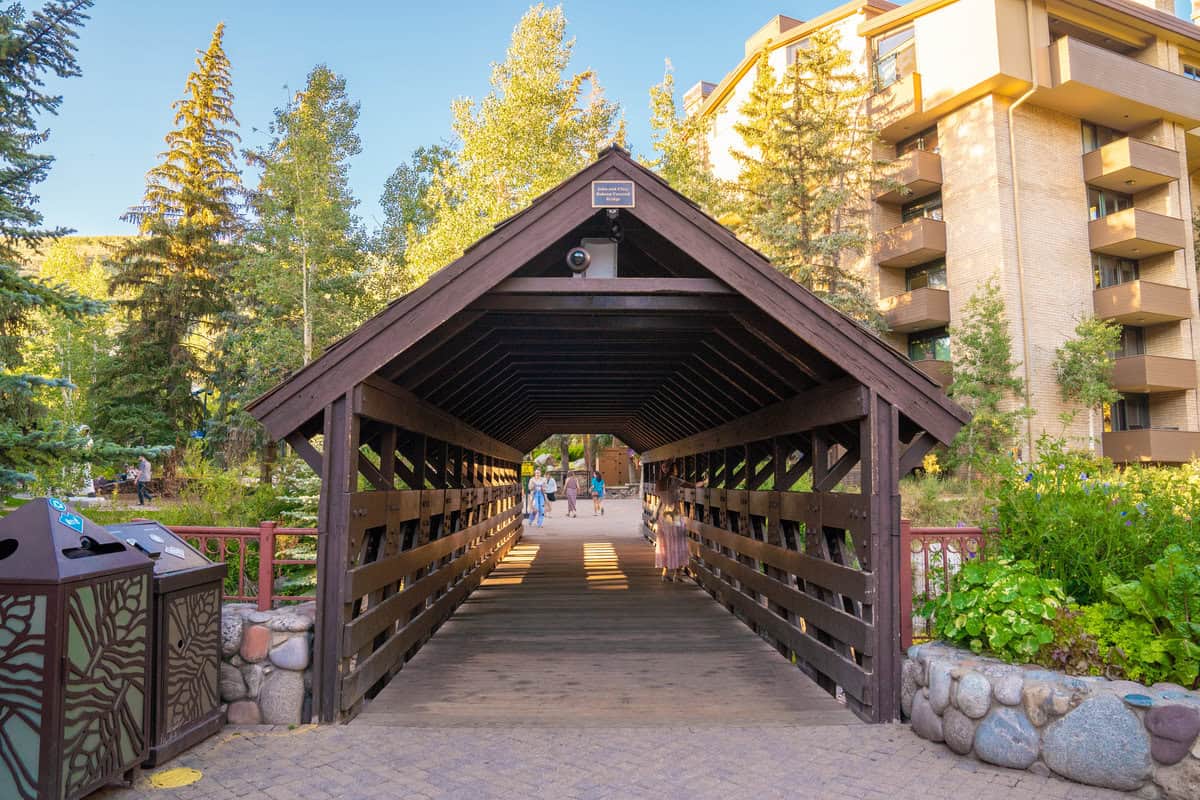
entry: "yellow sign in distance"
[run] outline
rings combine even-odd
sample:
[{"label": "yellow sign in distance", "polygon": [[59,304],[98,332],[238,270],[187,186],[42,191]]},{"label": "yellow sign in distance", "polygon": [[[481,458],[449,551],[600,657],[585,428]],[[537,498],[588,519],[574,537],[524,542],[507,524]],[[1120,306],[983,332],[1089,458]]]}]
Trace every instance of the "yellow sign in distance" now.
[{"label": "yellow sign in distance", "polygon": [[184,767],[179,767],[158,772],[151,775],[149,779],[152,786],[159,789],[178,788],[195,783],[201,779],[202,773],[196,769]]},{"label": "yellow sign in distance", "polygon": [[522,462],[521,473],[522,477],[526,477],[534,475],[534,465],[530,462]]}]

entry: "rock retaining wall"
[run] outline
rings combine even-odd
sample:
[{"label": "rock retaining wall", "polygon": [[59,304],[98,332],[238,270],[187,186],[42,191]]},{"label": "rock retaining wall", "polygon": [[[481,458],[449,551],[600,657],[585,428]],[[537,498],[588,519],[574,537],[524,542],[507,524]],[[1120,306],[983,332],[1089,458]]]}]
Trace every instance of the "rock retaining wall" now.
[{"label": "rock retaining wall", "polygon": [[316,612],[315,604],[311,602],[269,611],[259,611],[253,603],[232,603],[223,605],[221,626],[222,660],[220,672],[220,693],[229,724],[297,724],[311,720],[312,652],[313,628]]},{"label": "rock retaining wall", "polygon": [[1052,773],[1085,784],[1136,792],[1140,798],[1173,800],[1200,800],[1200,693],[1171,684],[1155,684],[1152,688],[1128,681],[1113,681],[1096,677],[1074,677],[1034,667],[1016,666],[937,643],[911,647],[902,669],[902,707],[916,733],[927,740],[943,743],[960,755],[971,755],[991,764],[1043,774]]}]

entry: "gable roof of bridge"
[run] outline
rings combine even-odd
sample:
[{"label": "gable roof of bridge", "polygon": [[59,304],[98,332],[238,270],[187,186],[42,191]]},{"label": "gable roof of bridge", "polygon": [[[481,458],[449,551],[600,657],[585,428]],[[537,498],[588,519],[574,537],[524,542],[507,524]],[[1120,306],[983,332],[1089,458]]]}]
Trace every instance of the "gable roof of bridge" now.
[{"label": "gable roof of bridge", "polygon": [[247,407],[275,438],[283,438],[304,427],[330,403],[370,378],[391,361],[443,325],[596,213],[591,203],[590,184],[596,180],[631,180],[636,188],[636,207],[622,210],[644,223],[753,305],[863,385],[897,407],[911,422],[942,442],[948,442],[970,415],[949,399],[933,381],[893,348],[777,271],[767,260],[618,147],[612,147],[586,168],[534,200],[530,206],[506,220],[418,288],[392,302],[385,309]]}]

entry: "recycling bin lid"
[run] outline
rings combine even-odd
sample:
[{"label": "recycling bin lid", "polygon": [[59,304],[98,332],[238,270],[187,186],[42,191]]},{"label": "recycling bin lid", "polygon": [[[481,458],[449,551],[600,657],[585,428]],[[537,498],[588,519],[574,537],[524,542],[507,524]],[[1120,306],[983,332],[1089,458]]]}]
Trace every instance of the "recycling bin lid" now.
[{"label": "recycling bin lid", "polygon": [[150,520],[105,525],[108,532],[128,545],[145,553],[154,563],[155,576],[208,566],[215,564],[184,540],[159,522]]},{"label": "recycling bin lid", "polygon": [[32,500],[0,519],[0,582],[12,584],[55,584],[69,582],[82,577],[147,568],[150,563],[148,557],[117,538],[99,525],[87,519],[62,500],[51,497]]}]

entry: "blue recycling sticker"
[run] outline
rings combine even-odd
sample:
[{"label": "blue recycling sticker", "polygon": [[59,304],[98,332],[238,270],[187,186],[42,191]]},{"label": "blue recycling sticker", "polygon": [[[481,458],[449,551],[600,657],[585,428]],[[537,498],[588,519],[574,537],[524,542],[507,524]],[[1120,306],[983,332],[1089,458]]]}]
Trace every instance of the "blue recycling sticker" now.
[{"label": "blue recycling sticker", "polygon": [[58,521],[65,526],[81,534],[83,529],[83,520],[79,515],[72,513],[62,513],[59,518]]},{"label": "blue recycling sticker", "polygon": [[60,500],[51,496],[48,500],[49,506],[53,509],[60,512],[66,512],[66,505]]}]

